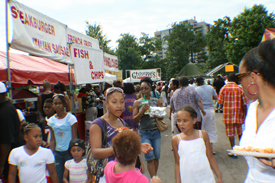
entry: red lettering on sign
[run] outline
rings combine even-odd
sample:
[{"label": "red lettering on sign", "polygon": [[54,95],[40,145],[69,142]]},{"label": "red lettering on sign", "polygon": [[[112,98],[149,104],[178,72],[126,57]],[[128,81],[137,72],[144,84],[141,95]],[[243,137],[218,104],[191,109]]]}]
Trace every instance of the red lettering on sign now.
[{"label": "red lettering on sign", "polygon": [[92,62],[93,61],[89,61],[89,67],[90,69],[94,69]]},{"label": "red lettering on sign", "polygon": [[11,7],[12,17],[15,19],[19,18],[22,23],[23,24],[28,25],[39,30],[48,34],[56,36],[55,35],[55,30],[54,26],[51,25],[47,23],[42,21],[43,20],[39,20],[36,18],[23,12],[24,11],[16,10],[18,9],[14,6]]},{"label": "red lettering on sign", "polygon": [[89,59],[89,54],[87,50],[80,49],[74,48],[74,52],[73,50],[74,54],[74,57],[82,58]]},{"label": "red lettering on sign", "polygon": [[92,71],[91,73],[91,77],[93,80],[96,79],[104,79],[104,76],[103,71]]}]

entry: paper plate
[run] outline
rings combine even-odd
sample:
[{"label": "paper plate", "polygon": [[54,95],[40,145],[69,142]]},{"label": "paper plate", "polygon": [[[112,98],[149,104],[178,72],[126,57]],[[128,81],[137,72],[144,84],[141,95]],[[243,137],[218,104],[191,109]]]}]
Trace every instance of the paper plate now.
[{"label": "paper plate", "polygon": [[275,153],[266,153],[254,152],[244,151],[230,150],[226,150],[229,152],[233,154],[239,155],[242,156],[250,156],[262,158],[275,158]]}]

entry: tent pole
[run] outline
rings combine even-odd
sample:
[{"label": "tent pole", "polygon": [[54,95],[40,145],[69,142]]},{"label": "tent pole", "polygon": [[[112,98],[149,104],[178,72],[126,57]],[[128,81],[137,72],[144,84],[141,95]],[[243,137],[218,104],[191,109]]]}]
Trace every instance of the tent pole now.
[{"label": "tent pole", "polygon": [[10,66],[9,57],[10,44],[9,43],[9,29],[8,24],[9,26],[8,17],[9,19],[8,14],[8,6],[9,0],[6,0],[6,52],[7,68],[7,78],[8,80],[6,84],[7,84],[8,92],[10,98],[13,99],[12,95],[11,80]]},{"label": "tent pole", "polygon": [[[71,109],[73,114],[76,114],[74,99],[74,95],[72,87],[73,84],[72,81],[71,65],[72,64],[68,64],[69,76],[69,89],[71,102],[72,106],[71,105],[72,109]],[[71,44],[72,46],[73,42],[68,42],[67,44],[69,45],[70,57],[71,59]]]}]

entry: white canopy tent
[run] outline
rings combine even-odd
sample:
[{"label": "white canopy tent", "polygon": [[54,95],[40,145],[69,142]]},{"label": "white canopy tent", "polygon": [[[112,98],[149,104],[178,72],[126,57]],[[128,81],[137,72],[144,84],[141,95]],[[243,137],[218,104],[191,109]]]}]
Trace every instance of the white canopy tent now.
[{"label": "white canopy tent", "polygon": [[116,75],[108,74],[110,73],[105,73],[105,77],[104,77],[107,81],[108,79],[111,80],[116,81],[117,80],[117,76]]}]

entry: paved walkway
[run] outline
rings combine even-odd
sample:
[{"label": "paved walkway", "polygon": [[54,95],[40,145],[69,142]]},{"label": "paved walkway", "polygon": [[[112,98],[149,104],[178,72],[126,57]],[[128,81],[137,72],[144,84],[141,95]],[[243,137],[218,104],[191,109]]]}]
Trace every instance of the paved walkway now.
[{"label": "paved walkway", "polygon": [[[218,133],[218,142],[214,144],[214,149],[216,152],[215,158],[216,158],[219,168],[222,174],[223,180],[224,183],[242,183],[246,177],[247,169],[247,165],[245,159],[242,157],[238,157],[238,159],[233,159],[227,156],[226,150],[230,148],[230,146],[227,136],[226,138],[225,130],[223,122],[223,114],[216,113],[216,122]],[[174,168],[174,158],[171,145],[171,134],[170,121],[167,114],[164,120],[169,126],[168,130],[162,132],[161,149],[161,156],[159,168],[158,175],[164,183],[175,183]],[[144,163],[146,169],[147,169],[146,164],[144,160],[144,156],[142,154],[142,159]],[[150,177],[148,171],[146,170],[145,174],[148,178]],[[238,144],[238,140],[236,137],[236,144]],[[169,110],[167,107],[167,113]]]}]

